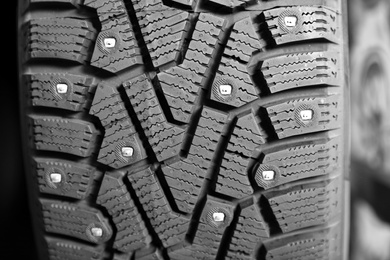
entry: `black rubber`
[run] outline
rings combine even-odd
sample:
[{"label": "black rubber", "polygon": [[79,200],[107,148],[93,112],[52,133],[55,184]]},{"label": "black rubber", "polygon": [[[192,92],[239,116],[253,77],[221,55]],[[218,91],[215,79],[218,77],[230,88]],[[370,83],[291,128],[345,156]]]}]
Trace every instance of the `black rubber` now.
[{"label": "black rubber", "polygon": [[347,259],[348,216],[349,92],[347,81],[346,29],[345,4],[341,0],[253,1],[199,0],[20,0],[20,82],[24,141],[30,148],[25,151],[29,182],[31,205],[41,259]]}]

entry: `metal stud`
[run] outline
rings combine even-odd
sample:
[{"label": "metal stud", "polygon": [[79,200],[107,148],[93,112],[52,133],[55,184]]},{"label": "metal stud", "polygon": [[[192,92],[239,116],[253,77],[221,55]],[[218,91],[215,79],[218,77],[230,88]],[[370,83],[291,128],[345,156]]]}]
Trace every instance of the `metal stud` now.
[{"label": "metal stud", "polygon": [[103,230],[101,228],[97,227],[93,227],[92,226],[91,231],[92,236],[97,237],[102,237],[103,233]]},{"label": "metal stud", "polygon": [[108,48],[114,48],[116,44],[116,39],[112,37],[108,38],[104,38],[103,42],[105,47]]},{"label": "metal stud", "polygon": [[130,147],[126,146],[128,147],[123,147],[121,148],[121,152],[123,157],[132,157],[134,152],[134,149],[131,147]]},{"label": "metal stud", "polygon": [[213,220],[216,222],[223,222],[225,219],[225,214],[221,212],[214,212],[212,218],[213,216]]},{"label": "metal stud", "polygon": [[288,16],[284,17],[284,22],[287,28],[288,27],[295,27],[297,24],[297,20],[298,20],[296,16]]},{"label": "metal stud", "polygon": [[53,183],[60,183],[62,180],[62,175],[59,173],[51,173],[50,176],[50,181]]},{"label": "metal stud", "polygon": [[302,120],[303,121],[307,121],[312,120],[313,116],[313,111],[311,109],[308,109],[300,111],[300,117]]},{"label": "metal stud", "polygon": [[266,171],[262,171],[262,176],[263,180],[269,181],[274,179],[275,177],[275,172],[271,170],[264,170]]},{"label": "metal stud", "polygon": [[221,95],[230,95],[232,92],[232,86],[230,85],[220,85],[219,87],[219,91]]},{"label": "metal stud", "polygon": [[57,93],[62,94],[63,94],[67,93],[68,89],[68,85],[64,83],[58,83],[56,86]]}]

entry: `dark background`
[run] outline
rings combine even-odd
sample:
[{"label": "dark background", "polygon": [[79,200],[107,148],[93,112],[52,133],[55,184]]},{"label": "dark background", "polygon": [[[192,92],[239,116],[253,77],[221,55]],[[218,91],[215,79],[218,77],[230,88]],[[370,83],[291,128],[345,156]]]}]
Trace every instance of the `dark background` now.
[{"label": "dark background", "polygon": [[17,0],[12,0],[2,5],[2,10],[0,18],[1,26],[0,46],[1,50],[0,83],[0,213],[0,230],[1,234],[0,253],[0,259],[26,259],[33,260],[37,259],[33,241],[31,222],[27,201],[26,187],[23,169],[22,146],[20,130],[19,117],[17,58],[18,53],[17,30]]}]

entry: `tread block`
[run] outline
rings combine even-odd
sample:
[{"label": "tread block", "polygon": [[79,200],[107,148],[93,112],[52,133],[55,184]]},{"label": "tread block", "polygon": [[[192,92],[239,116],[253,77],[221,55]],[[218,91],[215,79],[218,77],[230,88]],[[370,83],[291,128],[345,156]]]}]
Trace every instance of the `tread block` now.
[{"label": "tread block", "polygon": [[222,194],[235,198],[242,198],[251,194],[253,194],[253,190],[254,191],[248,178],[248,174],[246,169],[248,162],[247,158],[243,159],[245,158],[233,153],[226,152],[223,159],[217,181],[215,191]]},{"label": "tread block", "polygon": [[132,80],[128,81],[123,84],[124,87],[140,123],[158,160],[162,161],[176,155],[180,152],[181,146],[185,132],[184,128],[172,124],[167,121],[155,92],[151,82],[144,74]]},{"label": "tread block", "polygon": [[206,173],[211,164],[212,159],[219,140],[220,139],[227,120],[227,115],[210,108],[204,107],[201,113],[201,115],[187,158],[183,158],[179,161],[162,168],[163,173],[166,175],[166,180],[174,197],[179,210],[187,213],[191,213],[194,207],[201,189],[203,181],[206,177]]},{"label": "tread block", "polygon": [[190,223],[190,219],[184,216],[174,212],[172,210],[160,184],[157,179],[156,174],[150,167],[146,169],[138,172],[129,173],[128,178],[144,210],[149,218],[149,220],[165,247],[169,247],[185,240],[185,237]]},{"label": "tread block", "polygon": [[[201,214],[198,227],[192,245],[168,253],[171,258],[176,259],[214,259],[218,252],[219,246],[226,229],[231,224],[234,217],[235,206],[231,203],[208,195],[206,203]],[[215,214],[223,214],[223,219],[215,220]]]},{"label": "tread block", "polygon": [[283,55],[266,60],[262,63],[261,68],[264,78],[271,93],[273,93],[289,89],[307,86],[320,85],[339,85],[341,81],[338,66],[338,62],[339,52],[331,51],[322,52],[300,53]]},{"label": "tread block", "polygon": [[99,260],[103,259],[104,255],[104,247],[98,246],[92,246],[86,245],[76,242],[64,239],[50,238],[46,238],[48,247],[49,257],[52,260],[58,259],[77,260]]},{"label": "tread block", "polygon": [[195,105],[198,97],[199,89],[206,87],[205,82],[211,72],[210,69],[216,54],[216,50],[215,46],[219,43],[220,39],[224,32],[226,24],[224,19],[205,13],[201,13],[197,22],[189,45],[182,64],[178,65],[158,74],[158,79],[172,114],[175,120],[185,123],[189,123]]},{"label": "tread block", "polygon": [[340,31],[339,29],[340,23],[339,19],[340,15],[330,9],[320,6],[313,7],[305,6],[298,6],[296,7],[282,7],[264,11],[265,21],[271,34],[277,45],[300,41],[316,39],[326,39],[333,42],[338,43],[340,39]]},{"label": "tread block", "polygon": [[113,219],[117,231],[114,244],[114,247],[120,251],[125,252],[132,252],[138,249],[146,247],[151,241],[151,238],[143,220],[128,191],[120,176],[114,174],[106,173],[103,179],[97,200],[97,203],[105,207]]},{"label": "tread block", "polygon": [[86,21],[72,18],[47,18],[43,19],[34,19],[27,22],[23,28],[26,41],[26,47],[25,51],[28,59],[33,58],[56,58],[74,61],[81,63],[89,62],[90,58],[92,43],[96,38],[96,32],[91,23]]},{"label": "tread block", "polygon": [[322,183],[315,186],[301,186],[282,192],[280,192],[265,194],[264,198],[268,200],[270,206],[283,233],[285,233],[312,226],[324,224],[330,221],[335,216],[341,213],[341,196],[339,184],[339,179],[335,179],[326,183]]},{"label": "tread block", "polygon": [[243,209],[240,214],[238,220],[234,233],[232,237],[226,257],[226,259],[256,259],[256,255],[259,244],[264,240],[270,237],[268,225],[261,216],[259,207],[255,204]]},{"label": "tread block", "polygon": [[342,228],[339,223],[328,228],[317,231],[309,231],[302,234],[288,237],[284,239],[278,239],[269,243],[265,243],[265,247],[267,251],[265,259],[267,260],[276,259],[285,260],[294,258],[297,259],[338,259],[342,258],[342,254],[340,245],[342,237],[341,232]]},{"label": "tread block", "polygon": [[173,63],[176,65],[181,54],[184,41],[190,26],[189,17],[189,13],[187,12],[167,7],[163,7],[158,11],[141,11],[136,13],[137,15],[143,36],[151,57],[153,64],[156,68],[168,63]]},{"label": "tread block", "polygon": [[[339,104],[341,96],[337,94],[324,97],[318,97],[304,98],[292,100],[279,104],[270,105],[266,107],[267,112],[276,133],[279,139],[285,138],[291,136],[304,134],[321,131],[329,130],[339,128],[342,121],[342,108]],[[310,117],[306,115],[310,113]]]},{"label": "tread block", "polygon": [[[336,170],[338,166],[338,162],[340,155],[341,144],[339,138],[335,138],[333,139],[327,139],[317,143],[296,144],[285,147],[285,145],[279,149],[273,149],[273,151],[263,151],[261,162],[256,167],[254,178],[258,186],[267,189],[274,187],[278,185],[305,178],[328,174]],[[264,171],[272,171],[275,175],[273,180],[264,180],[263,175]]]},{"label": "tread block", "polygon": [[[98,161],[114,168],[120,168],[134,163],[146,158],[146,153],[139,136],[129,116],[124,103],[121,98],[117,89],[105,84],[100,84],[96,91],[90,111],[90,114],[97,116],[105,129],[105,135],[98,156]],[[131,148],[132,152],[131,156],[123,156],[122,149],[127,147]]]},{"label": "tread block", "polygon": [[254,25],[252,22],[250,16],[235,23],[234,25],[225,49],[224,54],[228,56],[233,57],[242,62],[247,63],[250,59],[253,53],[258,52],[267,45],[263,40],[261,41],[256,33]]},{"label": "tread block", "polygon": [[190,213],[192,212],[198,199],[198,196],[204,180],[204,173],[200,171],[198,167],[183,160],[172,164],[171,164],[162,168],[166,180],[177,205],[178,209],[183,212]]},{"label": "tread block", "polygon": [[[72,161],[56,159],[36,158],[35,157],[34,162],[37,172],[39,187],[40,192],[68,197],[78,199],[84,199],[89,193],[94,181],[95,174],[101,175],[95,168],[88,165],[77,163]],[[51,176],[59,175],[56,174],[61,174],[60,182],[53,181]]]},{"label": "tread block", "polygon": [[[104,243],[110,239],[112,235],[112,230],[107,221],[100,212],[96,209],[86,206],[52,200],[41,199],[42,210],[45,229],[47,232],[59,234],[77,238],[93,243],[98,244]],[[94,229],[98,229],[97,235],[93,234]]]},{"label": "tread block", "polygon": [[[40,106],[56,108],[60,108],[73,111],[82,111],[89,108],[90,104],[90,92],[94,92],[97,85],[97,81],[95,78],[65,73],[38,73],[36,74],[24,75],[24,81],[26,85],[26,89],[30,89],[30,94],[33,106]],[[61,88],[59,92],[59,87],[66,85],[66,89],[65,93],[62,93]]]},{"label": "tread block", "polygon": [[41,116],[33,115],[30,118],[31,125],[34,136],[34,144],[36,149],[41,150],[61,152],[75,155],[83,157],[87,157],[91,155],[94,149],[96,139],[99,132],[97,131],[92,123],[76,119],[64,119],[61,117]]},{"label": "tread block", "polygon": [[[114,73],[138,64],[143,64],[143,61],[140,49],[134,33],[133,28],[127,13],[123,0],[88,0],[83,4],[96,9],[102,26],[102,28],[97,38],[95,48],[92,56],[91,63],[92,65]],[[112,40],[111,43],[106,44],[107,40]]]},{"label": "tread block", "polygon": [[216,185],[216,192],[217,192],[236,198],[241,198],[249,195],[253,193],[253,189],[249,180],[247,169],[249,161],[255,148],[265,143],[267,135],[259,126],[259,119],[255,117],[252,112],[237,119],[236,125],[232,133],[222,161]]},{"label": "tread block", "polygon": [[[246,104],[259,98],[259,89],[260,88],[256,87],[248,73],[245,65],[237,61],[237,60],[226,57],[222,57],[217,73],[212,86],[211,99],[219,102],[231,105],[236,107],[240,107]],[[227,94],[221,91],[221,86],[228,85],[231,89],[231,93]]]}]

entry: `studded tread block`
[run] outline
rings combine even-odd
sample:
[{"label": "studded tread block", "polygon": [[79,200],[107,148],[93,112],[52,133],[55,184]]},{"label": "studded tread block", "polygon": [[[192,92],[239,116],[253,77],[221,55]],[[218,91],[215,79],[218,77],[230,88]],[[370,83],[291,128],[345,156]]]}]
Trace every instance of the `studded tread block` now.
[{"label": "studded tread block", "polygon": [[205,79],[209,73],[215,56],[215,45],[219,43],[221,35],[226,24],[225,20],[209,14],[201,13],[197,22],[189,45],[183,63],[158,74],[158,79],[172,114],[175,120],[185,123],[189,122],[193,112],[194,106],[197,101],[200,89],[204,87]]},{"label": "studded tread block", "polygon": [[99,133],[93,124],[88,122],[76,119],[64,119],[60,117],[40,116],[34,115],[30,117],[32,131],[34,134],[34,145],[37,150],[53,151],[71,154],[83,157],[87,157],[91,155],[94,149],[96,138]]},{"label": "studded tread block", "polygon": [[86,206],[52,200],[42,199],[41,201],[45,230],[50,233],[54,233],[77,238],[91,243],[98,244],[108,241],[112,235],[112,230],[108,222],[99,211],[93,208]]},{"label": "studded tread block", "polygon": [[115,176],[115,174],[106,174],[103,179],[101,187],[98,194],[97,203],[105,207],[113,219],[117,231],[115,239],[114,248],[115,248],[123,252],[132,252],[140,248],[146,247],[150,243],[151,239],[140,214],[137,209],[125,185],[119,176]]},{"label": "studded tread block", "polygon": [[294,42],[301,41],[324,38],[325,39],[333,42],[338,43],[340,38],[339,19],[340,16],[333,10],[319,6],[317,7],[299,6],[297,7],[285,7],[268,10],[264,12],[265,22],[266,22],[273,39],[276,43],[278,45]]},{"label": "studded tread block", "polygon": [[[339,128],[342,121],[342,107],[340,107],[340,95],[331,95],[324,97],[314,97],[291,100],[280,104],[271,105],[266,108],[269,117],[274,128],[275,132],[280,139],[291,136]],[[310,116],[306,117],[304,112],[308,112]]]},{"label": "studded tread block", "polygon": [[[112,1],[110,0],[86,0],[84,5],[95,8],[98,14],[102,29],[97,36],[96,43],[91,60],[92,65],[111,72],[117,72],[132,66],[139,64],[143,64],[141,53],[133,30],[133,26],[131,23],[127,13],[125,3],[121,0]],[[106,42],[110,40],[115,42]]]},{"label": "studded tread block", "polygon": [[[337,168],[338,162],[340,155],[340,141],[338,137],[330,139],[322,140],[319,142],[312,142],[304,144],[288,146],[278,150],[274,149],[271,152],[263,151],[261,161],[258,165],[254,177],[257,185],[265,189],[269,189],[278,185],[305,178],[333,173]],[[268,171],[273,172],[275,176],[273,180],[267,180],[263,178],[263,172]]]},{"label": "studded tread block", "polygon": [[[220,246],[220,242],[226,230],[233,220],[235,208],[233,204],[218,199],[211,196],[207,196],[205,204],[200,217],[198,228],[193,241],[192,245],[180,249],[167,254],[173,259],[214,259],[218,252]],[[215,213],[221,214],[222,212],[224,220],[222,221],[215,220]]]},{"label": "studded tread block", "polygon": [[88,77],[81,75],[76,75],[65,73],[38,73],[34,74],[24,75],[25,87],[30,89],[31,102],[33,106],[37,106],[57,108],[73,111],[82,111],[89,108],[91,102],[90,97],[90,93],[95,91],[97,84],[97,80],[92,77]]},{"label": "studded tread block", "polygon": [[163,112],[155,91],[150,80],[144,75],[142,75],[132,80],[124,83],[124,87],[136,114],[154,151],[159,161],[162,161],[178,154],[179,153],[185,131],[181,127],[168,123]]},{"label": "studded tread block", "polygon": [[95,260],[99,260],[103,259],[104,255],[104,248],[99,246],[90,246],[69,240],[64,239],[50,238],[46,238],[48,247],[49,255],[50,259],[57,259],[80,260],[88,260],[92,259]]},{"label": "studded tread block", "polygon": [[266,133],[257,125],[261,122],[252,114],[248,114],[238,119],[229,141],[221,163],[220,170],[216,184],[216,192],[235,198],[241,198],[252,194],[254,190],[250,182],[248,170],[249,159],[252,155],[252,151],[257,147],[265,143]]},{"label": "studded tread block", "polygon": [[[88,194],[90,194],[94,181],[95,175],[98,176],[102,174],[91,166],[84,164],[77,163],[67,160],[53,159],[35,158],[34,161],[38,177],[39,187],[40,192],[49,194],[65,196],[66,197],[78,199],[85,199]],[[59,182],[50,176],[58,176],[58,173],[61,177]]]},{"label": "studded tread block", "polygon": [[93,43],[96,37],[96,32],[91,23],[84,20],[69,18],[47,18],[43,19],[34,19],[27,22],[24,26],[24,36],[26,43],[25,52],[27,56],[27,59],[36,58],[56,58],[69,60],[81,63],[88,62],[91,56],[90,51]]},{"label": "studded tread block", "polygon": [[[220,63],[220,65],[212,87],[211,99],[221,103],[228,104],[236,107],[240,107],[255,100],[259,98],[259,90],[253,82],[251,78],[247,72],[246,66],[239,62],[234,59],[230,59],[226,57],[223,57]],[[231,89],[230,93],[225,93],[221,91],[222,86],[229,86]]]},{"label": "studded tread block", "polygon": [[273,93],[293,88],[318,85],[338,85],[340,81],[340,74],[337,65],[339,55],[335,52],[329,51],[317,52],[305,53],[289,54],[269,59],[264,61],[261,68],[264,78],[271,93]]},{"label": "studded tread block", "polygon": [[[124,103],[117,89],[106,84],[100,84],[96,91],[90,111],[90,114],[97,116],[105,129],[105,133],[99,153],[98,157],[98,161],[114,168],[118,168],[132,164],[146,158],[146,154],[140,138],[130,118]],[[131,155],[127,156],[123,154],[122,150],[127,148],[131,148]]]},{"label": "studded tread block", "polygon": [[[164,246],[168,247],[178,243],[185,240],[184,239],[190,223],[190,219],[189,218],[172,211],[170,204],[165,196],[162,188],[156,177],[156,173],[152,169],[148,168],[138,172],[133,172],[128,174],[128,178],[142,206],[148,217],[151,224],[161,240]],[[145,192],[145,187],[149,188],[147,192]]]}]

